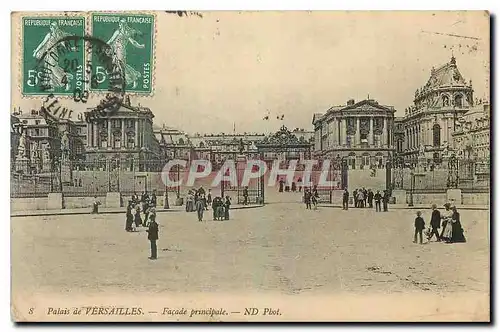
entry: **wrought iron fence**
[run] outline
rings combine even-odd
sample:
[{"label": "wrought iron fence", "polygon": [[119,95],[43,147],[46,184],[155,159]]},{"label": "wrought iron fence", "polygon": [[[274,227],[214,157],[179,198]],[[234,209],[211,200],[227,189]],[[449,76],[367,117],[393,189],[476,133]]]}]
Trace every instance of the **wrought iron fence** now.
[{"label": "wrought iron fence", "polygon": [[443,191],[449,188],[458,188],[464,190],[471,190],[488,191],[490,187],[490,165],[489,160],[472,160],[453,158],[453,157],[441,163],[423,165],[419,166],[415,165],[405,164],[401,158],[396,157],[390,160],[391,169],[392,185],[391,189]]},{"label": "wrought iron fence", "polygon": [[[238,204],[242,204],[244,200],[244,188],[238,185],[241,181],[241,174],[245,169],[237,168],[238,180],[237,185],[232,186],[224,181],[216,182],[218,186],[212,187],[218,167],[209,176],[202,178],[198,178],[191,184],[186,184],[189,179],[189,170],[177,165],[173,166],[167,174],[162,172],[167,161],[153,160],[132,160],[68,161],[56,160],[49,170],[38,170],[32,167],[28,161],[19,162],[13,166],[11,176],[11,197],[47,197],[48,193],[61,192],[67,197],[82,197],[105,196],[107,192],[119,192],[124,196],[140,195],[145,192],[155,192],[159,195],[163,195],[166,191],[175,197],[183,197],[192,189],[203,187],[212,189],[214,195],[229,195],[235,198]],[[249,180],[248,187],[248,204],[263,201],[264,189],[260,178]],[[180,182],[180,185],[166,187],[165,176],[169,177],[171,181]]]}]

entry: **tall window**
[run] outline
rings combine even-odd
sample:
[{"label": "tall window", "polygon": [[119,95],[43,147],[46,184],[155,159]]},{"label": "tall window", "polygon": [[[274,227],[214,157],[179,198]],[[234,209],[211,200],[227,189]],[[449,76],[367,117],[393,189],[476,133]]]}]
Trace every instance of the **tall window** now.
[{"label": "tall window", "polygon": [[436,123],[433,127],[433,146],[435,147],[439,147],[441,144],[440,137],[440,133],[441,129],[440,125]]},{"label": "tall window", "polygon": [[463,95],[459,94],[455,96],[454,101],[454,105],[457,107],[462,107],[463,105],[462,96]]}]

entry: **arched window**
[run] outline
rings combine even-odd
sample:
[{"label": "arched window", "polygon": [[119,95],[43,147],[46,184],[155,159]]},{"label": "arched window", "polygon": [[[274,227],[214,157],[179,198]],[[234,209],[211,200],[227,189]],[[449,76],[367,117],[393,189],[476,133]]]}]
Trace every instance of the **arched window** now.
[{"label": "arched window", "polygon": [[458,107],[462,107],[463,105],[463,99],[461,94],[457,94],[454,99],[454,106]]},{"label": "arched window", "polygon": [[440,125],[436,123],[436,124],[433,125],[433,145],[434,147],[438,147],[441,145],[440,138],[440,133],[441,129]]},{"label": "arched window", "polygon": [[179,138],[178,142],[180,145],[184,145],[184,141],[183,138]]},{"label": "arched window", "polygon": [[444,95],[442,96],[443,106],[449,106],[449,97],[447,95]]},{"label": "arched window", "polygon": [[199,145],[200,148],[204,148],[205,146],[203,142],[200,142]]}]

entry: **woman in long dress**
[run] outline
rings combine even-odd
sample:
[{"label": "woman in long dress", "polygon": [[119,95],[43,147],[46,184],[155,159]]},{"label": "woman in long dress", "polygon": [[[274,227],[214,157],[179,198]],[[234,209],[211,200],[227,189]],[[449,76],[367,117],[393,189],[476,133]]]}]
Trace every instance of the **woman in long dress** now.
[{"label": "woman in long dress", "polygon": [[461,243],[466,242],[463,229],[460,220],[460,214],[457,210],[456,206],[453,206],[452,209],[453,213],[452,218],[452,233],[451,242],[456,243]]},{"label": "woman in long dress", "polygon": [[[41,63],[41,68],[45,68],[43,82],[43,84],[49,87],[47,90],[52,90],[55,88],[60,88],[64,87],[66,91],[70,89],[68,82],[73,76],[72,74],[64,72],[63,68],[59,66],[59,57],[47,54],[51,49],[65,37],[70,36],[71,34],[63,31],[55,21],[50,23],[49,31],[45,36],[41,43],[37,46],[33,52],[33,57],[40,60],[43,56],[43,60]],[[65,75],[68,78],[65,83],[63,79]]]},{"label": "woman in long dress", "polygon": [[141,49],[145,47],[145,45],[138,42],[133,38],[141,32],[128,26],[126,19],[120,19],[119,26],[107,43],[113,51],[113,55],[115,59],[119,61],[122,65],[124,69],[125,75],[125,81],[127,85],[132,83],[132,88],[136,88],[138,79],[141,77],[141,73],[139,72],[131,66],[127,64],[127,53],[126,48],[129,43],[133,46]]},{"label": "woman in long dress", "polygon": [[453,225],[452,220],[453,212],[450,208],[451,205],[448,203],[444,204],[445,210],[442,212],[441,217],[443,220],[443,228],[444,226],[443,232],[441,236],[443,240],[447,243],[451,243],[452,241],[452,233]]}]

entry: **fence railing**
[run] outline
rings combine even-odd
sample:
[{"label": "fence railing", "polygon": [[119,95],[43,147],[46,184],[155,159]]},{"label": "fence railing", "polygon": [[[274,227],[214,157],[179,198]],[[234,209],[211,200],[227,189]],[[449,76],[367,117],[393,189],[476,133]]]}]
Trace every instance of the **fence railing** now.
[{"label": "fence railing", "polygon": [[[490,166],[489,161],[479,161],[458,159],[454,168],[449,168],[448,165],[432,165],[425,167],[410,167],[396,163],[391,172],[393,189],[416,190],[445,190],[449,188],[459,188],[465,190],[489,190],[490,186]],[[450,182],[450,178],[456,179]]]}]

